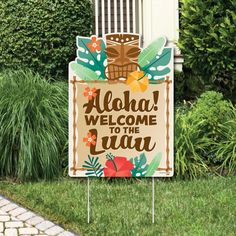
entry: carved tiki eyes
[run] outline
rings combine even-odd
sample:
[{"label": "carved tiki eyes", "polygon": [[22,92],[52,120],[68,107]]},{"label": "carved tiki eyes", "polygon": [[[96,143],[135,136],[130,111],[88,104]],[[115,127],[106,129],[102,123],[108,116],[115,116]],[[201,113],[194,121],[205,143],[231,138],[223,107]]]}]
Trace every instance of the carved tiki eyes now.
[{"label": "carved tiki eyes", "polygon": [[106,51],[107,57],[114,58],[118,57],[120,53],[119,54],[119,50],[118,52],[114,47],[107,47],[105,51]]},{"label": "carved tiki eyes", "polygon": [[133,58],[137,58],[139,56],[141,49],[140,49],[136,47],[134,48],[129,49],[127,53],[126,54],[127,57]]},{"label": "carved tiki eyes", "polygon": [[[106,53],[109,58],[117,58],[119,57],[121,52],[120,53],[120,49],[118,50],[117,50],[113,47],[107,47],[106,49]],[[141,50],[142,49],[140,49],[136,47],[129,49],[127,52],[126,51],[124,56],[130,58],[137,58]]]}]

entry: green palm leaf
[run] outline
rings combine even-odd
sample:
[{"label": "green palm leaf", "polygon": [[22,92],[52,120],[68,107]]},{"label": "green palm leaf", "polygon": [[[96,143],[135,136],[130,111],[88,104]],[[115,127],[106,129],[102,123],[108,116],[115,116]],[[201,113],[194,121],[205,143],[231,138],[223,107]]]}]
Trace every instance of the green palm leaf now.
[{"label": "green palm leaf", "polygon": [[147,65],[155,58],[158,53],[162,51],[166,43],[166,38],[164,37],[160,37],[154,41],[146,48],[141,52],[138,58],[138,62],[141,68],[145,67]]},{"label": "green palm leaf", "polygon": [[78,77],[83,80],[100,80],[101,78],[97,73],[88,68],[86,68],[86,67],[75,62],[72,62],[70,65],[71,68]]},{"label": "green palm leaf", "polygon": [[88,161],[86,161],[84,162],[86,163],[81,166],[87,169],[87,170],[85,174],[89,176],[92,176],[101,177],[103,173],[103,169],[104,169],[100,163],[98,161],[99,157],[90,157],[90,155],[88,155]]},{"label": "green palm leaf", "polygon": [[155,173],[155,172],[160,164],[162,158],[162,154],[161,152],[157,154],[156,155],[153,159],[149,166],[145,175],[147,177],[152,177]]}]

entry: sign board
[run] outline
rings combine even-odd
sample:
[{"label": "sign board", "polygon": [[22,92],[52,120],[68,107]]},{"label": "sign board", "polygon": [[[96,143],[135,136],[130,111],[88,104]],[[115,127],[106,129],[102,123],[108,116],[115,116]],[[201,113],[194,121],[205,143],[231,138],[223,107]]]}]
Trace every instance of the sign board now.
[{"label": "sign board", "polygon": [[108,34],[105,40],[95,36],[87,37],[77,37],[77,59],[69,64],[69,176],[74,177],[171,177],[173,172],[173,48],[165,47],[166,41],[165,37],[160,37],[143,50],[139,46],[139,34]]}]

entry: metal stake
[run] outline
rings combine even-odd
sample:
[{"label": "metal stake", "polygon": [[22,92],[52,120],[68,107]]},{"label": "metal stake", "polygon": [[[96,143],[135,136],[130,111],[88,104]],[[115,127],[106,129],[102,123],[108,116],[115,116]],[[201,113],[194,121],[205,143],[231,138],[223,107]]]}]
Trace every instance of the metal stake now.
[{"label": "metal stake", "polygon": [[90,187],[89,176],[87,179],[87,214],[88,218],[87,219],[88,223],[90,223]]},{"label": "metal stake", "polygon": [[154,225],[155,215],[155,194],[154,181],[154,177],[152,177],[152,222]]}]

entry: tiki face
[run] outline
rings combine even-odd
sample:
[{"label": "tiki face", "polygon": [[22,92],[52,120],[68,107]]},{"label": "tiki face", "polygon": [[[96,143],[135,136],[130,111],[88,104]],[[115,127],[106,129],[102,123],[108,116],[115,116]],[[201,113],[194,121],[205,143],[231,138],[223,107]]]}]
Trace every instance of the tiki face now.
[{"label": "tiki face", "polygon": [[141,50],[139,47],[139,37],[138,35],[128,34],[111,34],[106,36],[106,41],[107,47],[106,46],[107,61],[107,66],[105,70],[105,74],[108,80],[113,81],[117,80],[121,78],[127,78],[129,74],[130,73],[134,71],[139,70],[138,60],[138,56]]}]

